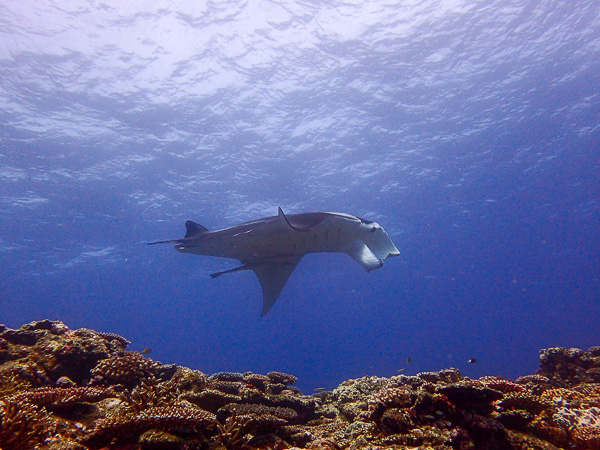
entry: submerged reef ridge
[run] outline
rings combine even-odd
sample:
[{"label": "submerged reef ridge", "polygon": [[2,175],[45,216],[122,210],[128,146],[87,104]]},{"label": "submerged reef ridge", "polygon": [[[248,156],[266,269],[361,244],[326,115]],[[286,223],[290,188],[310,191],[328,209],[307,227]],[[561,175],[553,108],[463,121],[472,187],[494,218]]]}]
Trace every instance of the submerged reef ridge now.
[{"label": "submerged reef ridge", "polygon": [[162,364],[138,352],[128,351],[129,340],[117,335],[84,328],[72,330],[60,321],[41,320],[13,329],[0,325],[0,449],[5,450],[109,450],[280,449],[305,448],[330,450],[355,449],[592,449],[600,449],[600,346],[585,350],[559,347],[541,350],[539,373],[519,377],[515,381],[492,376],[471,379],[452,369],[386,378],[371,376],[344,381],[334,390],[305,395],[292,385],[298,380],[292,375],[275,371],[266,374],[221,372],[210,375],[174,364]]}]

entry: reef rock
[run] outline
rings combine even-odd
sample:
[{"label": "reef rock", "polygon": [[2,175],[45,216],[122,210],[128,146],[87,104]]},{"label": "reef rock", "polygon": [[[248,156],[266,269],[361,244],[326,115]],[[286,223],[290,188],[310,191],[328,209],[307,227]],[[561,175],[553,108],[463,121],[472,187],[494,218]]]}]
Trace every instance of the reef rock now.
[{"label": "reef rock", "polygon": [[470,379],[453,369],[387,378],[370,376],[344,382],[331,392],[304,395],[293,386],[296,376],[275,371],[266,374],[223,372],[210,375],[180,366],[163,364],[137,352],[127,351],[129,341],[121,336],[84,329],[72,330],[60,321],[41,320],[13,330],[0,324],[0,449],[5,450],[47,449],[99,450],[104,449],[275,449],[298,448],[327,449],[425,448],[438,449],[600,449],[600,346],[588,350],[556,348],[540,351],[540,369],[537,374],[525,375],[514,381],[492,376]]}]

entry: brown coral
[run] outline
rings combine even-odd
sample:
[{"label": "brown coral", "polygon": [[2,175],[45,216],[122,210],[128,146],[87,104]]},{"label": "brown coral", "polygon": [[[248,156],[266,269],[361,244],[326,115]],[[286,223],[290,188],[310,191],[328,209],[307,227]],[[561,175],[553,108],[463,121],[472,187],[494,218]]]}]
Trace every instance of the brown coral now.
[{"label": "brown coral", "polygon": [[527,391],[525,387],[517,383],[498,377],[486,376],[487,377],[482,377],[478,380],[489,388],[503,393],[518,392],[522,392]]},{"label": "brown coral", "polygon": [[421,373],[417,376],[399,375],[388,378],[371,376],[345,381],[330,393],[307,396],[291,385],[297,377],[280,372],[265,374],[221,372],[208,376],[198,371],[155,362],[138,353],[125,351],[128,341],[120,336],[86,329],[70,330],[60,322],[38,321],[14,330],[0,326],[0,446],[5,450],[40,448],[98,449],[113,442],[120,446],[143,449],[158,448],[309,448],[336,449],[430,447],[438,450],[455,448],[514,449],[598,448],[598,431],[600,425],[600,382],[595,382],[600,363],[600,347],[588,350],[554,348],[542,351],[539,374],[521,377],[515,382],[498,377],[465,378],[455,369]]},{"label": "brown coral", "polygon": [[288,374],[280,372],[272,371],[267,373],[267,375],[270,379],[272,383],[288,385],[292,385],[297,381],[297,377],[293,375]]},{"label": "brown coral", "polygon": [[600,448],[600,427],[596,426],[584,425],[585,426],[576,427],[572,432],[572,437],[575,442],[579,445],[581,449],[588,449],[592,450]]},{"label": "brown coral", "polygon": [[444,386],[438,388],[437,391],[445,395],[453,404],[458,405],[486,404],[501,399],[504,395],[500,392],[488,387],[483,383],[468,381],[458,383],[454,383]]},{"label": "brown coral", "polygon": [[190,433],[201,433],[215,424],[216,416],[209,412],[196,408],[178,405],[163,407],[155,407],[147,409],[135,415],[127,415],[110,418],[100,421],[92,432],[82,441],[90,446],[100,446],[109,442],[115,438],[122,440],[136,438],[146,431],[153,429],[166,431],[173,430],[184,431]]},{"label": "brown coral", "polygon": [[100,361],[91,371],[93,378],[91,382],[92,385],[99,385],[122,384],[128,386],[132,386],[138,384],[142,379],[157,376],[161,364],[143,356],[137,352],[127,352],[121,356],[111,357]]},{"label": "brown coral", "polygon": [[117,389],[113,388],[101,389],[89,387],[53,388],[49,387],[44,387],[25,392],[8,397],[3,400],[17,404],[28,403],[40,406],[50,407],[53,406],[66,406],[81,402],[96,402],[102,399],[115,396]]},{"label": "brown coral", "polygon": [[506,394],[502,400],[497,403],[505,410],[512,409],[522,409],[531,412],[536,415],[548,408],[552,407],[552,402],[548,400],[527,392],[516,392],[512,393]]},{"label": "brown coral", "polygon": [[144,380],[130,392],[125,389],[120,396],[127,404],[127,411],[130,413],[138,413],[149,408],[167,406],[173,403],[176,399],[176,394],[168,387],[164,385],[160,385],[154,377],[150,379]]},{"label": "brown coral", "polygon": [[0,401],[0,445],[3,450],[29,450],[42,443],[48,434],[47,425],[48,424],[43,414],[34,405],[20,404],[4,401]]}]

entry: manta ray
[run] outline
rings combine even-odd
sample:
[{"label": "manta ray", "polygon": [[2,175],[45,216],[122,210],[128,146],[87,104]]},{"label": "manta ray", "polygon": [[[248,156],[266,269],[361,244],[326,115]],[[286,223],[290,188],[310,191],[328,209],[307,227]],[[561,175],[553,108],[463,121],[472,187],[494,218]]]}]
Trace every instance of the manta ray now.
[{"label": "manta ray", "polygon": [[401,254],[386,232],[378,223],[347,214],[328,212],[317,212],[286,215],[280,207],[277,216],[263,218],[227,228],[211,231],[199,224],[189,220],[185,222],[186,232],[184,238],[180,239],[152,242],[148,245],[174,243],[178,252],[235,259],[239,260],[242,266],[211,274],[213,278],[229,273],[245,270],[252,270],[258,278],[263,290],[262,317],[271,309],[293,271],[304,255],[309,253],[330,252],[341,252],[349,255],[368,272],[382,267],[386,258]]}]

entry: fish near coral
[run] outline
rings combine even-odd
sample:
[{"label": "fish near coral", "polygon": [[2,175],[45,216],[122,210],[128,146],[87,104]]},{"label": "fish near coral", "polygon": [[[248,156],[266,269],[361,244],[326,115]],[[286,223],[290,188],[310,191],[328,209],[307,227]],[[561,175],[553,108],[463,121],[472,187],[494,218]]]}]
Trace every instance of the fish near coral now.
[{"label": "fish near coral", "polygon": [[184,253],[229,258],[240,260],[243,266],[212,274],[213,278],[228,273],[244,270],[253,270],[257,276],[263,289],[263,303],[261,316],[265,315],[276,301],[292,272],[303,257],[308,253],[339,252],[348,254],[368,272],[382,267],[386,258],[399,255],[400,253],[384,229],[377,223],[346,214],[338,213],[323,213],[319,212],[287,215],[279,207],[277,216],[263,218],[220,230],[212,231],[192,221],[186,221],[186,236],[181,239],[153,242],[148,244],[174,243],[177,251]]}]

